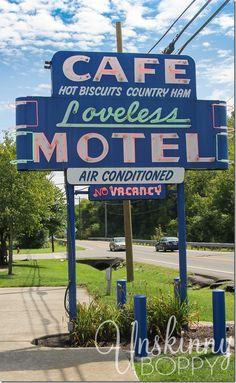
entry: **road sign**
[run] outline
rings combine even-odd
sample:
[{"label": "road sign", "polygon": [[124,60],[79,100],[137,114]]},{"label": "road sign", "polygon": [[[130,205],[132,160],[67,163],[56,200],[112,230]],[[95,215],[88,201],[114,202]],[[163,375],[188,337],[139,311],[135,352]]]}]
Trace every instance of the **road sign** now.
[{"label": "road sign", "polygon": [[122,200],[127,199],[127,200],[148,199],[164,199],[166,195],[166,186],[162,184],[148,184],[142,185],[136,184],[138,185],[130,184],[127,185],[121,184],[117,185],[94,185],[90,186],[88,192],[89,200],[111,200],[118,199]]}]

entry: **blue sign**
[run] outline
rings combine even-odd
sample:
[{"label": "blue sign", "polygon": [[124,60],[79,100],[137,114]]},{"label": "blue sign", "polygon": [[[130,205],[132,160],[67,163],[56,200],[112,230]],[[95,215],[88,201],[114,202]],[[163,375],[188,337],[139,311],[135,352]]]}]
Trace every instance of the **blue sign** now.
[{"label": "blue sign", "polygon": [[87,97],[95,103],[103,101],[106,99],[116,99],[121,106],[136,100],[152,100],[154,103],[159,100],[186,98],[196,99],[196,90],[195,63],[191,57],[183,55],[165,55],[121,53],[89,52],[81,52],[59,51],[53,56],[51,64],[52,82],[52,96],[70,97],[74,96],[82,102]]},{"label": "blue sign", "polygon": [[156,55],[89,52],[58,52],[53,56],[51,65],[52,77],[52,97],[19,97],[16,102],[17,154],[18,170],[61,170],[77,168],[143,168],[228,169],[228,160],[226,116],[226,103],[218,101],[200,101],[196,99],[196,85],[194,61],[189,56]]},{"label": "blue sign", "polygon": [[[136,101],[121,108],[115,101],[111,106],[107,99],[102,101],[102,107],[101,111],[92,107],[92,102],[87,99],[80,105],[80,101],[75,99],[60,97],[28,97],[16,99],[17,151],[18,170],[62,170],[70,168],[97,167],[163,167],[193,169],[226,169],[228,165],[226,119],[226,107],[224,102],[191,100],[160,101],[155,102],[155,106],[147,104],[137,106]],[[124,118],[126,112],[126,119],[125,123],[118,121]]]},{"label": "blue sign", "polygon": [[127,200],[148,199],[164,199],[166,195],[166,189],[165,185],[156,184],[156,185],[149,184],[141,185],[135,185],[131,184],[129,185],[125,185],[119,184],[121,185],[93,185],[89,187],[89,200],[111,200],[118,199],[122,200],[127,199]]}]

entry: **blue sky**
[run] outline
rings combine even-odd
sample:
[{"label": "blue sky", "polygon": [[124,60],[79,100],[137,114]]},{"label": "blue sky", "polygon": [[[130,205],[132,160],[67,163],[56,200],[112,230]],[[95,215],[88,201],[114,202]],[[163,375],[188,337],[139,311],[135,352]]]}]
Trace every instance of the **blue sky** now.
[{"label": "blue sky", "polygon": [[[44,60],[50,60],[55,52],[61,50],[82,51],[116,51],[116,38],[115,25],[116,21],[122,22],[123,46],[124,52],[131,52],[146,53],[163,34],[170,25],[191,2],[191,0],[55,0],[0,0],[0,64],[1,82],[0,105],[0,138],[3,130],[13,131],[15,122],[14,101],[16,97],[30,95],[49,96],[51,86],[50,71],[44,69]],[[228,101],[228,112],[232,111],[234,101],[233,96],[233,47],[234,39],[233,0],[227,5],[218,15],[190,44],[182,53],[192,57],[196,63],[197,77],[197,99],[218,99]],[[189,10],[151,53],[159,54],[165,48],[182,28],[187,23],[206,1],[196,0]],[[185,32],[178,41],[176,48],[180,48],[183,44],[225,0],[212,0],[202,13]]]}]

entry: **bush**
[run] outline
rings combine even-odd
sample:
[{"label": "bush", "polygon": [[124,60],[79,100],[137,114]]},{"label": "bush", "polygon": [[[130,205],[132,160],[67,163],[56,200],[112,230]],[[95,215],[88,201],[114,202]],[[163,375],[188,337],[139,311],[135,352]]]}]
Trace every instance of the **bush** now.
[{"label": "bush", "polygon": [[148,325],[148,334],[150,341],[154,340],[155,335],[159,335],[160,339],[165,339],[167,325],[170,317],[174,315],[176,318],[176,325],[175,330],[173,333],[174,336],[180,335],[183,327],[187,325],[187,324],[190,319],[189,308],[185,302],[181,304],[180,300],[171,295],[165,296],[161,294],[160,297],[153,297],[148,299],[147,319]]},{"label": "bush", "polygon": [[[113,343],[116,339],[116,327],[111,321],[115,322],[118,327],[120,332],[121,342],[125,343],[129,343],[131,339],[132,323],[134,321],[133,304],[127,304],[120,308],[103,303],[99,300],[91,302],[89,305],[81,304],[78,305],[78,317],[75,321],[74,332],[73,337],[75,346],[95,346],[95,336],[99,327],[103,322],[108,321],[101,326],[98,335],[97,342]],[[177,321],[175,331],[172,335],[180,335],[182,327],[188,323],[190,316],[187,310],[187,305],[184,303],[182,304],[172,296],[161,295],[158,297],[147,298],[147,314],[148,338],[151,344],[154,340],[155,336],[159,335],[160,339],[164,339],[169,318],[174,315]]]},{"label": "bush", "polygon": [[43,229],[40,229],[29,235],[30,234],[25,234],[19,237],[17,242],[20,248],[30,249],[35,248],[43,248],[47,241],[48,235],[48,231]]},{"label": "bush", "polygon": [[[95,301],[93,301],[88,305],[79,303],[78,308],[78,318],[75,322],[75,325],[73,337],[74,344],[77,346],[94,346],[95,342],[95,335],[98,328],[102,323],[109,319],[109,320],[113,321],[119,325],[120,321],[119,318],[120,314],[119,310],[115,307]],[[99,339],[106,342],[110,342],[115,338],[116,334],[116,330],[114,326],[110,323],[106,323],[99,332]]]}]

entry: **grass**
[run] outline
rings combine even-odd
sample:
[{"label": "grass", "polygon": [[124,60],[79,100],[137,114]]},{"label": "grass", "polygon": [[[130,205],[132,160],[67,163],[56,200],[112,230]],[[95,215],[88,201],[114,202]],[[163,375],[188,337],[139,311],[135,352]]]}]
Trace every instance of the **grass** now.
[{"label": "grass", "polygon": [[[52,253],[51,245],[47,247],[43,248],[24,249],[20,249],[20,253],[18,254],[27,254],[25,255],[34,254],[39,254],[48,253]],[[66,246],[58,244],[55,244],[54,248],[54,252],[57,253],[62,252],[66,252],[67,249]],[[76,250],[82,250],[85,248],[78,246],[76,246]],[[17,256],[17,251],[15,250],[14,249],[13,254]]]},{"label": "grass", "polygon": [[216,355],[209,353],[205,355],[203,354],[192,353],[191,355],[186,354],[168,355],[161,355],[158,357],[144,359],[143,362],[135,363],[135,369],[140,381],[146,381],[144,382],[152,381],[161,382],[165,381],[172,382],[219,382],[234,382],[234,376],[235,372],[234,367],[234,358],[233,354],[229,359],[223,356]]},{"label": "grass", "polygon": [[[14,261],[13,266],[13,276],[7,276],[7,270],[0,270],[0,287],[15,287],[38,286],[66,286],[68,282],[67,260],[53,259],[55,260],[42,260]],[[163,267],[145,264],[135,264],[135,282],[129,283],[127,287],[128,295],[128,300],[132,300],[134,294],[144,294],[148,296],[156,296],[162,293],[160,292],[173,294],[173,280],[176,275],[176,271]],[[105,272],[97,270],[90,266],[77,263],[77,284],[86,285],[91,295],[100,297],[104,303],[116,304],[116,280],[126,278],[126,269],[124,268],[113,271],[112,292],[110,296],[106,295],[106,287]],[[200,321],[212,321],[212,290],[205,288],[200,290],[188,290],[189,305],[198,316]],[[231,293],[226,293],[226,320],[234,320],[234,295]]]},{"label": "grass", "polygon": [[[170,355],[166,355],[162,354],[158,357],[147,359],[142,363],[135,362],[135,369],[140,381],[178,381],[182,382],[225,381],[229,382],[234,381],[234,360],[232,355],[227,366],[225,357],[211,354],[201,355],[195,353],[190,355],[186,354]],[[7,276],[7,270],[0,270],[0,287],[51,286],[67,286],[68,282],[67,260],[54,259],[46,260],[13,261],[13,276]],[[176,275],[176,271],[166,268],[144,264],[135,264],[135,282],[129,283],[127,287],[128,293],[128,300],[133,299],[133,295],[139,293],[143,293],[149,296],[156,296],[162,292],[173,294],[173,279]],[[125,268],[120,269],[113,271],[112,292],[110,296],[106,296],[106,289],[105,272],[97,270],[87,265],[81,264],[77,264],[77,284],[82,284],[87,286],[90,294],[99,296],[104,303],[110,303],[113,308],[116,304],[116,280],[127,277]],[[212,321],[212,310],[211,299],[212,291],[207,288],[199,290],[193,290],[189,289],[188,294],[190,308],[194,303],[195,309],[199,315],[199,320]],[[231,293],[226,293],[226,320],[234,320],[234,295]]]}]

